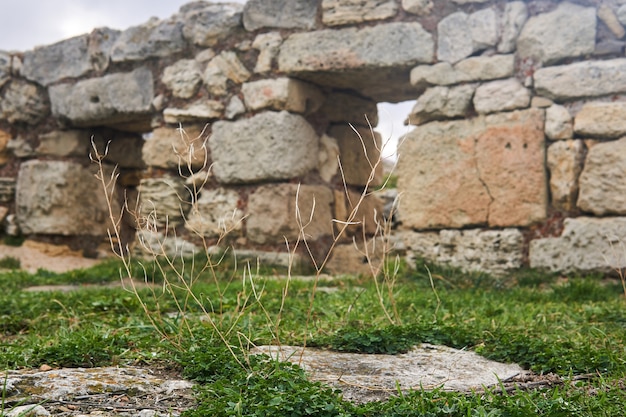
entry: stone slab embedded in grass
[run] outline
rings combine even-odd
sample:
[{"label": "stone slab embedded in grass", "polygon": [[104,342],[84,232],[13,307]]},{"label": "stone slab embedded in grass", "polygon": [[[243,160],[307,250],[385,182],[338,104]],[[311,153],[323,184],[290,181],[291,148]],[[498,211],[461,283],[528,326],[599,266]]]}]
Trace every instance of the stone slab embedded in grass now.
[{"label": "stone slab embedded in grass", "polygon": [[522,368],[515,364],[504,364],[486,359],[471,351],[453,349],[445,346],[423,344],[406,353],[395,355],[344,353],[316,349],[291,346],[261,346],[251,351],[258,354],[262,353],[298,364],[303,367],[312,380],[328,383],[343,391],[344,400],[360,403],[383,400],[398,392],[398,387],[404,392],[421,389],[430,390],[441,387],[445,390],[467,391],[496,385],[523,372]]}]

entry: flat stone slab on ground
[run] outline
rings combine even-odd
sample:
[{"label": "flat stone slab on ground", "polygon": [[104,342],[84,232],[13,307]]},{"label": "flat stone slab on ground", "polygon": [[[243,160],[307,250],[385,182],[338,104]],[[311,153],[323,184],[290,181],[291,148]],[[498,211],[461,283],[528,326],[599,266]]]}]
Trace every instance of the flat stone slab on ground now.
[{"label": "flat stone slab on ground", "polygon": [[428,390],[441,387],[445,390],[456,391],[467,391],[494,385],[512,378],[524,372],[518,364],[505,364],[489,360],[473,352],[441,346],[422,344],[405,354],[394,355],[346,353],[310,348],[291,346],[261,346],[253,350],[253,353],[264,353],[276,358],[280,354],[280,359],[301,365],[312,380],[328,383],[342,390],[346,400],[361,403],[386,399],[397,392],[398,386],[406,391],[423,389]]}]

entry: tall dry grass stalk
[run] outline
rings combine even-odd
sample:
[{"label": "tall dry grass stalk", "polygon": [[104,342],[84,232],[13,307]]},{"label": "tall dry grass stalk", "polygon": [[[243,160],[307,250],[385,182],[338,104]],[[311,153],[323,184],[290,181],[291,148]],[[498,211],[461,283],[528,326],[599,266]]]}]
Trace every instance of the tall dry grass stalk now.
[{"label": "tall dry grass stalk", "polygon": [[[117,167],[108,176],[104,164],[109,148],[98,150],[92,141],[91,159],[98,167],[98,177],[107,201],[111,226],[109,240],[113,251],[123,262],[122,277],[131,284],[129,290],[135,294],[152,325],[162,338],[180,347],[186,338],[194,334],[187,312],[192,305],[200,310],[204,320],[237,359],[231,344],[234,336],[243,350],[252,344],[249,336],[237,332],[236,325],[245,314],[252,303],[260,307],[275,343],[280,344],[280,326],[285,314],[285,302],[288,298],[296,256],[304,249],[314,267],[314,282],[309,301],[305,335],[310,327],[319,282],[336,246],[344,240],[349,228],[361,227],[362,233],[352,241],[357,249],[362,242],[362,255],[367,261],[380,304],[388,321],[397,325],[400,321],[394,297],[394,291],[399,265],[399,258],[390,264],[385,261],[391,250],[389,236],[391,229],[391,218],[383,219],[380,213],[372,213],[376,223],[375,236],[367,236],[363,219],[358,217],[363,201],[376,191],[376,173],[380,171],[382,162],[382,147],[377,143],[373,129],[370,124],[371,137],[375,144],[376,155],[369,155],[366,140],[352,127],[361,142],[370,171],[368,180],[356,201],[350,201],[350,194],[339,156],[338,161],[345,194],[352,208],[346,219],[333,219],[336,230],[328,249],[322,257],[316,257],[307,236],[307,226],[313,221],[315,199],[310,210],[305,212],[300,204],[300,186],[295,197],[295,219],[299,233],[295,242],[284,241],[290,258],[278,313],[272,316],[263,305],[261,291],[257,288],[258,266],[247,264],[242,268],[241,276],[243,291],[239,296],[234,310],[226,314],[223,295],[231,282],[237,278],[237,262],[228,280],[218,278],[217,268],[224,259],[224,253],[213,255],[205,238],[199,230],[191,230],[201,242],[205,256],[197,257],[193,253],[172,255],[165,250],[165,239],[176,238],[174,230],[167,227],[169,219],[158,219],[158,202],[150,202],[150,207],[140,207],[125,197],[120,207],[116,202],[116,186],[119,174]],[[136,265],[140,265],[144,280],[149,283],[145,263],[133,261],[133,250],[122,238],[122,220],[126,215],[131,217],[139,232],[145,231],[151,236],[158,236],[159,224],[165,224],[163,235],[157,245],[140,239],[138,243],[164,278],[160,288],[151,287],[151,295],[156,304],[165,297],[173,300],[179,312],[176,323],[149,307],[133,278],[137,276]],[[188,138],[182,126],[179,130],[181,142],[186,146],[184,152],[177,152],[179,163],[178,174],[186,180],[201,172],[207,173],[211,168],[208,164],[207,138],[202,134],[196,138]],[[199,195],[206,184],[207,174],[202,181],[187,181],[186,196],[179,196],[182,204],[190,204],[188,212],[200,215],[197,205]],[[194,293],[193,288],[199,277],[207,275],[211,276],[218,293],[217,299],[203,299]],[[226,221],[217,240],[220,246],[242,218]],[[199,169],[196,159],[199,153],[205,157]],[[306,346],[306,335],[301,345]],[[184,220],[186,211],[181,209]],[[196,264],[202,258],[201,265]]]}]

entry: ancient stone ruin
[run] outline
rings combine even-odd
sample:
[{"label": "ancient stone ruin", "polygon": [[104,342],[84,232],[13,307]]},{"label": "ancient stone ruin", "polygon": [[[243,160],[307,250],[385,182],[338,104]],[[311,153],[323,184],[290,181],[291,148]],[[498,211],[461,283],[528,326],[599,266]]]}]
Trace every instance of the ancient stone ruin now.
[{"label": "ancient stone ruin", "polygon": [[[299,207],[314,257],[324,253],[338,227],[363,189],[381,184],[381,164],[370,178],[371,163],[377,160],[382,138],[369,130],[377,123],[377,103],[418,100],[406,120],[417,127],[400,144],[397,170],[400,199],[392,241],[398,251],[469,269],[500,273],[525,265],[559,271],[584,271],[626,266],[626,176],[626,61],[624,54],[626,4],[623,0],[529,1],[479,0],[249,0],[247,4],[192,2],[166,21],[155,19],[123,31],[106,28],[26,52],[0,52],[0,217],[3,233],[69,242],[89,255],[106,239],[109,215],[105,198],[88,156],[93,144],[109,151],[104,161],[106,175],[118,166],[113,205],[116,214],[125,198],[135,210],[121,219],[122,239],[152,244],[169,243],[174,251],[203,248],[198,241],[266,252],[277,262],[300,234],[295,212]],[[372,235],[383,206],[378,195],[368,194],[353,227],[336,250],[335,271],[354,270],[345,257],[362,262],[362,255],[352,249],[351,236]],[[224,229],[230,230],[227,238],[218,240]]]}]

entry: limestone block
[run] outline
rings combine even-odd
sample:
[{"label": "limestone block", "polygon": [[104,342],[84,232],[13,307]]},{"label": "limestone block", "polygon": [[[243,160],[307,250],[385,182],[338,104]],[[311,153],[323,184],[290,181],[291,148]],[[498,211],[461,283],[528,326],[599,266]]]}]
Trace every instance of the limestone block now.
[{"label": "limestone block", "polygon": [[314,130],[303,117],[283,111],[260,113],[248,119],[243,119],[232,122],[228,121],[214,122],[212,134],[209,144],[214,163],[213,167],[216,178],[219,182],[228,184],[239,183],[250,183],[294,178],[303,175],[316,168],[318,164],[318,137]]},{"label": "limestone block", "polygon": [[313,29],[315,26],[318,6],[319,2],[310,0],[249,0],[244,7],[243,16],[243,25],[247,31],[254,31],[261,28],[302,29]]},{"label": "limestone block", "polygon": [[286,239],[292,246],[300,235],[300,227],[296,218],[296,205],[300,211],[299,216],[302,220],[307,240],[314,241],[324,237],[332,235],[332,214],[333,194],[331,190],[323,186],[287,184],[276,184],[258,187],[254,193],[249,196],[248,205],[248,215],[246,223],[247,236],[250,241],[259,244],[284,244]]},{"label": "limestone block", "polygon": [[364,235],[372,236],[383,232],[383,202],[379,197],[373,194],[363,195],[353,190],[343,191],[334,190],[335,211],[334,217],[338,222],[335,223],[335,228],[338,232],[346,226],[344,236],[355,236],[358,238]]},{"label": "limestone block", "polygon": [[584,158],[585,147],[583,141],[579,140],[567,140],[557,142],[549,146],[547,152],[547,166],[550,173],[550,189],[553,207],[560,210],[570,211],[574,210],[577,196],[578,196],[578,179],[582,169]]},{"label": "limestone block", "polygon": [[73,37],[53,44],[35,48],[34,50],[25,52],[21,71],[21,75],[44,86],[63,79],[80,77],[93,70],[104,71],[108,66],[111,48],[121,32],[103,27],[95,30],[91,34]]},{"label": "limestone block", "polygon": [[274,62],[278,54],[280,46],[282,42],[282,37],[279,32],[270,32],[257,35],[251,46],[259,51],[259,55],[254,70],[255,73],[265,73],[271,71]]},{"label": "limestone block", "polygon": [[424,16],[428,15],[432,12],[434,5],[432,0],[402,0],[402,7],[406,12],[420,16]]},{"label": "limestone block", "polygon": [[75,84],[62,84],[51,86],[49,90],[52,112],[55,117],[64,120],[68,120],[73,126],[109,126],[121,123],[132,122],[148,119],[154,94],[152,73],[149,69],[142,67],[128,73],[117,73],[98,78],[94,78],[80,81]]},{"label": "limestone block", "polygon": [[536,109],[525,110],[479,117],[469,120],[428,123],[408,133],[399,147],[398,176],[398,190],[401,194],[399,213],[405,227],[420,229],[443,228],[485,225],[496,227],[525,226],[545,218],[547,197],[544,157],[543,111]]},{"label": "limestone block", "polygon": [[623,27],[612,8],[608,5],[603,3],[599,7],[597,11],[597,16],[609,29],[615,36],[619,39],[623,38],[626,33]]},{"label": "limestone block", "polygon": [[462,60],[453,66],[449,63],[445,62],[440,63],[430,66],[425,65],[414,68],[411,72],[410,79],[412,85],[416,86],[432,84],[437,85],[451,85],[464,82],[483,81],[512,77],[514,73],[514,54],[500,55],[473,57]]},{"label": "limestone block", "polygon": [[560,102],[585,97],[594,97],[622,93],[626,92],[626,58],[601,61],[587,61],[566,65],[543,68],[536,71],[534,75],[534,84],[537,93]]},{"label": "limestone block", "polygon": [[361,23],[367,21],[382,20],[390,18],[397,14],[398,7],[395,1],[391,0],[322,0],[322,20],[325,25],[331,26]]},{"label": "limestone block", "polygon": [[138,256],[151,259],[158,256],[161,260],[164,255],[170,259],[186,257],[190,257],[202,252],[202,249],[185,240],[174,235],[145,229],[141,229],[137,231],[135,238],[136,243],[133,249]]},{"label": "limestone block", "polygon": [[600,216],[610,214],[626,214],[626,137],[618,140],[596,144],[589,149],[583,170],[579,182],[580,191],[577,205],[582,210]]},{"label": "limestone block", "polygon": [[521,1],[514,1],[512,2],[507,2],[504,11],[500,40],[497,45],[497,51],[500,53],[510,53],[515,51],[517,38],[521,30],[528,18],[528,9],[525,2]]},{"label": "limestone block", "polygon": [[361,240],[352,243],[336,245],[333,249],[332,255],[329,261],[326,265],[327,272],[334,275],[339,275],[343,274],[353,276],[359,275],[370,278],[379,276],[385,258],[385,242],[379,238],[369,239],[365,242]]},{"label": "limestone block", "polygon": [[139,193],[139,206],[137,214],[137,222],[140,229],[157,230],[165,227],[170,228],[174,228],[183,224],[186,214],[190,211],[192,197],[190,191],[185,187],[183,179],[177,176],[165,176],[158,178],[145,178],[141,179],[138,189]]},{"label": "limestone block", "polygon": [[143,60],[152,57],[164,57],[169,56],[181,51],[185,48],[186,43],[183,37],[182,27],[182,23],[174,20],[160,20],[153,17],[145,23],[141,25],[131,27],[123,31],[112,45],[111,54],[111,60],[114,62],[137,61]]},{"label": "limestone block", "polygon": [[525,59],[531,59],[536,62],[546,65],[552,64],[566,58],[583,56],[592,52],[595,48],[596,30],[596,13],[595,8],[576,5],[568,2],[559,4],[555,10],[529,18],[521,31],[517,40],[517,51],[520,58]]},{"label": "limestone block", "polygon": [[374,126],[378,126],[378,114],[377,105],[375,101],[352,94],[341,92],[334,92],[328,95],[320,111],[329,122],[342,122],[349,123],[353,125]]},{"label": "limestone block", "polygon": [[208,47],[216,45],[220,41],[227,39],[234,34],[241,28],[243,7],[242,5],[234,2],[214,4],[210,3],[191,3],[189,9],[182,8],[180,15],[184,25],[182,31],[185,39],[194,44],[200,46]]},{"label": "limestone block", "polygon": [[31,145],[24,137],[19,136],[16,138],[11,138],[7,144],[6,149],[14,156],[18,158],[27,158],[35,156],[35,153]]},{"label": "limestone block", "polygon": [[214,100],[200,100],[191,104],[185,108],[168,108],[163,111],[164,122],[171,124],[186,123],[206,123],[211,120],[216,120],[221,118],[224,113],[224,107],[221,102]]},{"label": "limestone block", "polygon": [[227,105],[224,113],[227,119],[233,119],[242,114],[245,113],[246,109],[244,104],[242,100],[237,96],[232,96]]},{"label": "limestone block", "polygon": [[0,202],[3,203],[14,201],[16,190],[16,179],[8,177],[0,177]]},{"label": "limestone block", "polygon": [[626,25],[626,4],[623,4],[618,8],[616,16],[618,20],[622,25]]},{"label": "limestone block", "polygon": [[9,159],[9,155],[8,144],[11,138],[10,133],[1,129],[0,130],[0,166],[1,166],[7,163]]},{"label": "limestone block", "polygon": [[162,127],[154,129],[151,136],[146,140],[142,149],[142,158],[144,163],[148,166],[177,170],[180,166],[185,167],[191,164],[192,168],[197,169],[201,168],[208,163],[208,154],[207,145],[208,135],[202,130],[202,126],[186,125],[183,129],[167,127]]},{"label": "limestone block", "polygon": [[623,251],[626,240],[626,218],[622,217],[602,218],[579,217],[565,219],[564,229],[560,237],[538,239],[530,241],[529,258],[531,268],[543,268],[564,273],[575,272],[606,271],[626,267],[626,258]]},{"label": "limestone block", "polygon": [[3,51],[0,51],[0,88],[10,79],[11,73],[11,56],[7,53]]},{"label": "limestone block", "polygon": [[208,190],[206,189],[201,190],[200,195],[196,203],[192,205],[185,224],[185,228],[197,235],[211,238],[224,237],[231,237],[241,235],[243,219],[244,217],[243,211],[239,209],[239,203],[240,197],[238,191],[222,188]]},{"label": "limestone block", "polygon": [[318,161],[319,159],[318,171],[322,179],[327,182],[330,182],[334,176],[339,172],[339,148],[336,140],[325,134],[320,139],[320,143]]},{"label": "limestone block", "polygon": [[465,116],[471,108],[472,98],[476,89],[476,84],[464,84],[459,86],[449,87],[440,86],[427,89],[417,100],[408,117],[407,122],[413,125],[420,125],[430,121],[457,118]]},{"label": "limestone block", "polygon": [[251,74],[239,59],[234,51],[224,51],[215,57],[208,63],[203,75],[203,79],[209,92],[216,95],[224,95],[227,91],[227,83],[229,79],[236,84],[240,84],[246,81],[250,78]]},{"label": "limestone block", "polygon": [[247,108],[253,110],[267,109],[278,110],[286,110],[291,112],[307,114],[312,113],[318,110],[324,100],[324,97],[320,90],[308,83],[294,79],[285,77],[274,79],[267,79],[244,83],[242,87],[242,91],[245,103]]},{"label": "limestone block", "polygon": [[389,23],[360,29],[354,28],[331,30],[323,30],[305,33],[295,33],[289,36],[281,45],[278,60],[279,70],[290,74],[313,71],[331,71],[369,67],[373,68],[411,65],[421,63],[430,63],[433,59],[433,37],[416,22],[410,23]]},{"label": "limestone block", "polygon": [[359,186],[364,187],[372,178],[370,185],[377,185],[381,184],[382,178],[382,163],[375,167],[374,165],[380,158],[381,140],[380,133],[374,132],[372,136],[372,131],[368,128],[355,125],[356,133],[349,125],[334,125],[328,130],[328,135],[336,139],[339,147],[341,169],[343,173],[345,181],[348,185]]},{"label": "limestone block", "polygon": [[501,230],[482,230],[478,229],[462,230],[443,230],[439,232],[440,243],[436,261],[442,263],[468,271],[484,271],[499,275],[521,267],[524,253],[523,246],[524,239],[522,234],[518,229],[509,228]]},{"label": "limestone block", "polygon": [[[41,234],[106,236],[109,225],[107,205],[103,188],[95,176],[96,169],[93,165],[86,168],[78,163],[66,161],[44,161],[32,160],[21,164],[16,187],[16,210],[18,226],[24,234]],[[114,213],[119,212],[120,208],[116,202],[116,207],[112,208]],[[105,171],[105,176],[110,173]]]},{"label": "limestone block", "polygon": [[18,79],[9,82],[4,89],[4,94],[0,99],[0,120],[5,120],[11,123],[26,123],[31,125],[36,124],[49,114],[50,110],[49,105],[44,95],[34,84]]},{"label": "limestone block", "polygon": [[497,18],[494,10],[490,9],[485,9],[469,15],[461,11],[450,14],[440,21],[437,27],[438,37],[437,56],[440,61],[455,63],[471,55],[476,52],[495,45],[497,41]]},{"label": "limestone block", "polygon": [[186,98],[190,98],[194,96],[202,82],[202,75],[199,62],[192,59],[182,59],[164,69],[161,79],[164,84],[170,89],[175,97]]},{"label": "limestone block", "polygon": [[572,118],[568,110],[564,107],[558,104],[554,104],[546,109],[546,113],[545,132],[547,137],[553,140],[568,139],[573,138],[573,123]]},{"label": "limestone block", "polygon": [[69,130],[65,131],[56,130],[38,136],[39,145],[35,150],[38,155],[45,155],[65,157],[76,156],[87,157],[90,147],[90,136],[89,132],[78,130]]},{"label": "limestone block", "polygon": [[530,92],[514,77],[509,79],[492,81],[481,85],[477,88],[473,99],[474,107],[478,113],[484,114],[527,108],[530,103]]},{"label": "limestone block", "polygon": [[615,138],[626,135],[626,102],[590,102],[585,104],[582,108],[576,115],[574,122],[574,131],[577,135],[596,138]]},{"label": "limestone block", "polygon": [[531,107],[540,108],[546,108],[550,107],[555,104],[552,100],[544,97],[538,96],[533,96],[531,100]]}]

